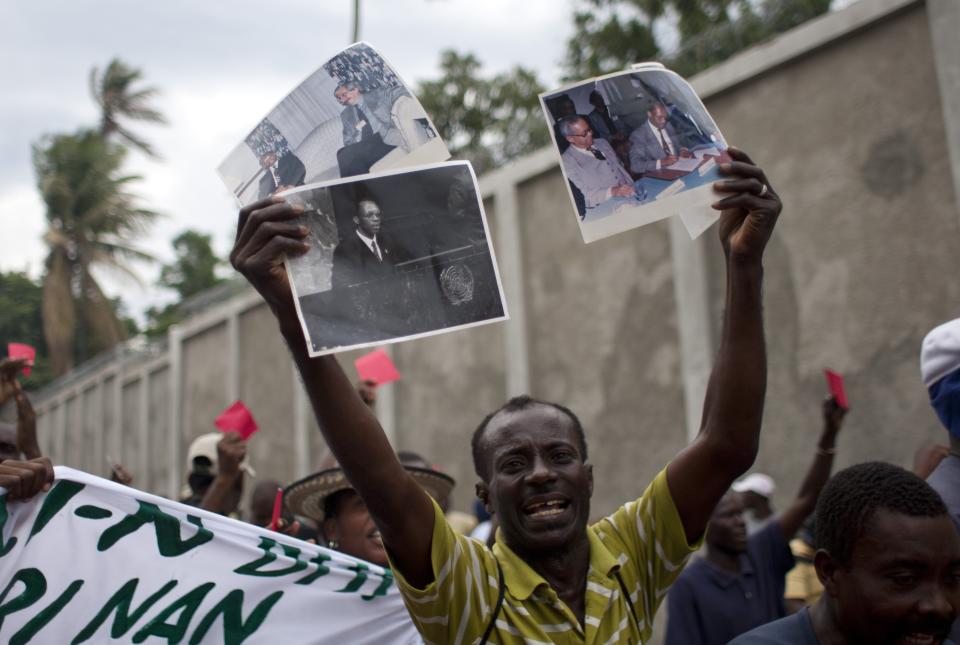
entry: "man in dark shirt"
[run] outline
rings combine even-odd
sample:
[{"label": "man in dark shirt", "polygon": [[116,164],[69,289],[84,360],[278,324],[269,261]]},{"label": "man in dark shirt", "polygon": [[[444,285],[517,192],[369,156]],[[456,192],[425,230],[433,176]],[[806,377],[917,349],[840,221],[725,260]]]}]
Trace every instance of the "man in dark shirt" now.
[{"label": "man in dark shirt", "polygon": [[821,490],[829,477],[835,451],[834,444],[846,411],[832,398],[823,403],[823,427],[814,459],[796,498],[786,510],[748,538],[741,493],[729,491],[715,509],[706,536],[707,555],[689,565],[671,588],[668,598],[668,622],[665,643],[669,645],[724,645],[740,634],[785,615],[783,600],[786,573],[795,565],[788,543],[814,508]]},{"label": "man in dark shirt", "polygon": [[960,539],[950,520],[945,506],[935,491],[917,476],[889,463],[873,462],[853,466],[838,473],[824,489],[816,510],[816,570],[825,590],[816,604],[789,617],[769,623],[733,640],[730,645],[825,645],[844,643],[879,645],[910,644],[937,645],[954,643],[947,638],[950,627],[960,608]]},{"label": "man in dark shirt", "polygon": [[[921,371],[924,384],[928,389],[931,404],[949,435],[949,454],[943,458],[927,479],[931,487],[941,496],[956,527],[960,530],[960,319],[955,319],[939,326],[929,332],[923,341],[921,351]],[[960,641],[960,620],[951,631],[951,638],[955,641]]]}]

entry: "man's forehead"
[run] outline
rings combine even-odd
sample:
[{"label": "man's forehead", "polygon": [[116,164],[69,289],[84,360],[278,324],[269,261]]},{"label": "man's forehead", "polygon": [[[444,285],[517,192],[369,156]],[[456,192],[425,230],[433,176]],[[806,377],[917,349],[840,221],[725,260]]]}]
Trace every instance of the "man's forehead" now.
[{"label": "man's forehead", "polygon": [[556,440],[577,443],[573,421],[563,412],[552,406],[536,403],[518,410],[504,410],[497,413],[489,422],[485,436],[486,443],[491,450],[498,452],[522,445],[532,440]]},{"label": "man's forehead", "polygon": [[880,507],[865,522],[861,535],[854,545],[852,556],[853,563],[869,566],[875,566],[894,561],[910,561],[923,562],[943,559],[960,561],[960,537],[948,515],[930,517],[909,515]]}]

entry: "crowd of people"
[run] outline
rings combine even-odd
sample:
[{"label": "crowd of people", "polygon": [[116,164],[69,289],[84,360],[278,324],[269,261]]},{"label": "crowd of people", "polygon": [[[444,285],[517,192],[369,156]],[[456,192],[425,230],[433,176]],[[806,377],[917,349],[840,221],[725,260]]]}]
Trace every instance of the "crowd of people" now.
[{"label": "crowd of people", "polygon": [[[960,319],[935,328],[922,343],[921,370],[932,404],[949,433],[950,447],[924,451],[919,474],[880,462],[857,464],[830,476],[846,409],[833,397],[822,403],[822,428],[796,496],[779,512],[772,507],[773,479],[750,471],[760,446],[766,383],[766,352],[762,311],[763,254],[783,206],[767,175],[742,151],[730,148],[731,162],[721,164],[719,237],[726,265],[726,293],[719,348],[706,392],[700,433],[647,486],[608,517],[590,522],[594,478],[585,431],[575,412],[561,403],[524,396],[513,398],[478,422],[471,441],[480,518],[465,522],[448,508],[454,481],[419,454],[395,452],[374,414],[375,387],[351,383],[334,356],[309,357],[284,266],[284,256],[306,253],[305,231],[294,222],[304,207],[274,197],[241,208],[231,263],[267,301],[296,364],[330,454],[317,473],[285,487],[286,513],[278,529],[392,569],[412,620],[426,643],[649,642],[659,605],[668,599],[666,642],[671,645],[809,643],[945,643],[960,609]],[[257,482],[246,514],[238,509],[246,481],[255,475],[240,435],[228,432],[202,435],[189,447],[185,503],[266,526],[277,481]],[[50,460],[39,454],[32,408],[15,378],[19,363],[7,360],[0,368],[0,402],[16,400],[17,427],[0,426],[0,482],[11,500],[24,499],[49,488],[54,476]]]}]

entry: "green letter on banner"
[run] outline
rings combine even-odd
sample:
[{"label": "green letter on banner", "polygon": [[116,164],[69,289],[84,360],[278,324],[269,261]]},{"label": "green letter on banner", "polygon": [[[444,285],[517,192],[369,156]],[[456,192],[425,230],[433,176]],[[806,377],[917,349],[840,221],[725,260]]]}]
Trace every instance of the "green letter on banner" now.
[{"label": "green letter on banner", "polygon": [[198,517],[190,515],[186,518],[190,523],[198,527],[197,533],[191,538],[184,540],[180,539],[180,521],[175,517],[165,513],[156,505],[138,500],[139,510],[133,515],[128,515],[118,523],[105,530],[98,542],[98,551],[106,551],[122,538],[135,532],[147,523],[153,523],[156,535],[159,552],[163,557],[177,557],[213,539],[213,532],[203,527],[201,521]]},{"label": "green letter on banner", "polygon": [[277,577],[298,572],[307,568],[308,564],[300,559],[301,549],[283,544],[281,545],[284,555],[295,560],[294,564],[281,569],[266,571],[261,571],[260,568],[276,560],[279,556],[272,550],[277,544],[276,540],[261,536],[259,546],[264,552],[263,556],[252,562],[242,565],[233,571],[238,574],[265,577]]},{"label": "green letter on banner", "polygon": [[275,603],[283,596],[283,592],[279,591],[272,593],[259,603],[251,613],[247,621],[243,621],[242,612],[244,594],[242,590],[236,589],[227,594],[202,620],[189,641],[190,645],[199,644],[219,614],[223,613],[224,645],[239,645],[257,630],[265,619]]},{"label": "green letter on banner", "polygon": [[[45,594],[47,586],[45,578],[38,568],[26,568],[16,572],[0,596],[0,628],[6,616],[30,606]],[[9,601],[5,600],[16,582],[21,582],[26,586],[23,592]]]},{"label": "green letter on banner", "polygon": [[[190,622],[205,597],[216,585],[212,582],[203,584],[190,591],[170,605],[147,623],[144,627],[135,633],[132,640],[135,643],[141,643],[151,636],[167,639],[168,643],[178,643],[184,638]],[[171,624],[164,622],[178,611],[182,611],[176,623]]]},{"label": "green letter on banner", "polygon": [[138,585],[139,579],[135,578],[125,584],[108,600],[104,606],[93,619],[72,641],[72,645],[76,645],[91,638],[111,613],[115,611],[115,616],[110,632],[111,638],[117,639],[124,635],[160,598],[166,594],[178,584],[176,580],[169,581],[147,599],[130,614],[130,607]]}]

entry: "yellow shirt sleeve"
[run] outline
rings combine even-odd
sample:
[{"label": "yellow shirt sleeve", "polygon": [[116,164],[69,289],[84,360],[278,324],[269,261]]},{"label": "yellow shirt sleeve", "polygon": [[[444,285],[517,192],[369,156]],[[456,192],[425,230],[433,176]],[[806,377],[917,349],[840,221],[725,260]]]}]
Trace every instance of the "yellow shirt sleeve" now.
[{"label": "yellow shirt sleeve", "polygon": [[394,574],[408,611],[425,641],[432,643],[472,642],[481,636],[492,615],[498,592],[498,577],[496,563],[490,551],[478,541],[459,534],[448,523],[442,511],[434,500],[435,516],[431,547],[431,557],[434,580],[423,589],[410,585],[394,566]]}]

